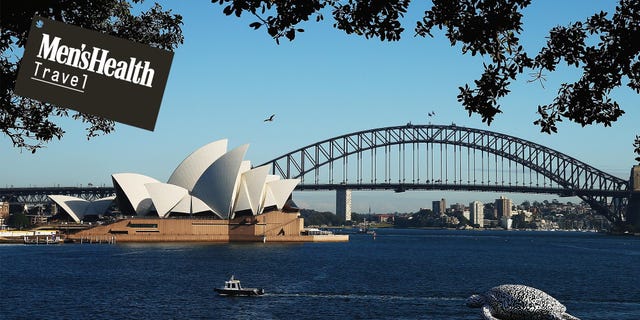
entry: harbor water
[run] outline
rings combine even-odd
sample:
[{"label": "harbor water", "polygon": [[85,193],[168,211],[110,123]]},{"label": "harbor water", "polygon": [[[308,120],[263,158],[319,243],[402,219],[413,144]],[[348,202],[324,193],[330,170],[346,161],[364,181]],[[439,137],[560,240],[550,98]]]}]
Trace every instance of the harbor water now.
[{"label": "harbor water", "polygon": [[[307,243],[301,244],[245,243],[220,244],[202,243],[124,244],[0,245],[1,284],[0,319],[354,319],[481,319],[480,310],[467,308],[463,301],[471,294],[485,291],[494,286],[508,283],[529,285],[545,291],[566,305],[569,313],[582,319],[640,320],[640,238],[578,232],[546,232],[380,229],[376,236],[355,234],[345,243]],[[213,291],[232,275],[241,280],[244,286],[264,288],[267,294],[259,297],[220,297]]]}]

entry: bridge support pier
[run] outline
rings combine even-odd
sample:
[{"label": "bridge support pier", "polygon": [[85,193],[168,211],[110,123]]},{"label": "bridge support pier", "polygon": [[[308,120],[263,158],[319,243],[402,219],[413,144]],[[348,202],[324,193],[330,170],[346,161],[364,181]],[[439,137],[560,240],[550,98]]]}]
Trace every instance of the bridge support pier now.
[{"label": "bridge support pier", "polygon": [[640,232],[640,195],[636,192],[640,191],[640,165],[637,165],[632,168],[631,172],[630,185],[630,189],[634,192],[629,199],[626,216],[627,214],[627,221],[635,230],[635,232]]},{"label": "bridge support pier", "polygon": [[346,221],[351,221],[351,189],[336,189],[336,215],[342,218]]}]

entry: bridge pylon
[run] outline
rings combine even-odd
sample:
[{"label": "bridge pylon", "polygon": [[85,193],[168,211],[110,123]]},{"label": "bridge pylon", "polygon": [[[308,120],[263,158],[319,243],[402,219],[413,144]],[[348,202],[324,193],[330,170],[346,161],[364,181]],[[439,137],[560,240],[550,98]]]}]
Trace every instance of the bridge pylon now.
[{"label": "bridge pylon", "polygon": [[640,172],[640,165],[635,165],[631,170],[630,185],[630,189],[633,191],[630,197],[627,209],[627,222],[634,228],[636,232],[640,232]]},{"label": "bridge pylon", "polygon": [[343,188],[337,188],[336,191],[336,215],[342,218],[346,221],[351,221],[351,189]]}]

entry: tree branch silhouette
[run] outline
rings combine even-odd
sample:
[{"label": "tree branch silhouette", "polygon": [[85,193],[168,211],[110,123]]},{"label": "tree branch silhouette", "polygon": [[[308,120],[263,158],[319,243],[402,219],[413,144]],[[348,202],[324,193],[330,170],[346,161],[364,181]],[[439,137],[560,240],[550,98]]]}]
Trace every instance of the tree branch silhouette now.
[{"label": "tree branch silhouette", "polygon": [[[562,63],[579,69],[582,75],[575,82],[562,84],[552,102],[537,105],[538,119],[533,122],[541,131],[550,134],[558,131],[557,123],[567,120],[585,126],[595,124],[610,126],[624,114],[619,104],[611,98],[611,91],[624,85],[640,94],[640,0],[619,0],[614,13],[598,12],[583,21],[551,28],[546,45],[533,57],[528,56],[519,39],[522,29],[523,10],[531,4],[531,0],[433,0],[431,8],[425,11],[422,20],[416,21],[415,36],[432,37],[434,28],[444,31],[452,46],[461,44],[462,54],[481,55],[489,60],[479,78],[471,84],[460,85],[457,99],[470,115],[477,114],[489,125],[501,112],[500,99],[510,93],[509,85],[525,72],[533,74],[531,81],[543,81]],[[334,20],[333,27],[350,34],[387,41],[399,41],[404,30],[400,20],[407,11],[411,0],[212,0],[224,6],[223,14],[240,16],[244,12],[250,12],[261,20],[249,25],[256,29],[265,24],[268,33],[278,43],[283,36],[293,41],[297,32],[305,31],[296,25],[315,16],[317,23],[324,20],[324,13],[330,13]]]}]

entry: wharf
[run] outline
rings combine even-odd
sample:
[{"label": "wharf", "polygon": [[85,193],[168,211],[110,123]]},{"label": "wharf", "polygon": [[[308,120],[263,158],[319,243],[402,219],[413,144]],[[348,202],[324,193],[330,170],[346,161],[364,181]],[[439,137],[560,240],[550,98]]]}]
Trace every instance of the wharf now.
[{"label": "wharf", "polygon": [[31,230],[29,231],[0,231],[0,243],[13,243],[36,244],[55,244],[62,243],[64,240],[56,230]]}]

